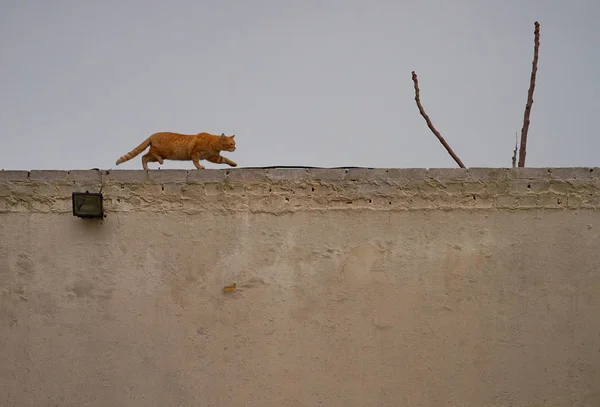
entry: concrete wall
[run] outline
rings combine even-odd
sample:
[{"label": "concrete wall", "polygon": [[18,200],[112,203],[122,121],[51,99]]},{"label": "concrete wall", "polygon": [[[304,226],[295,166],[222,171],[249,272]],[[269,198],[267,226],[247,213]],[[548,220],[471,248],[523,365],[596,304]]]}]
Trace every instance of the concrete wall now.
[{"label": "concrete wall", "polygon": [[[600,168],[560,169],[448,169],[252,170],[0,172],[0,406],[326,406],[600,406]],[[102,184],[107,217],[99,222],[72,217],[70,193],[76,190],[98,191]],[[237,284],[236,292],[223,292],[224,285]]]}]

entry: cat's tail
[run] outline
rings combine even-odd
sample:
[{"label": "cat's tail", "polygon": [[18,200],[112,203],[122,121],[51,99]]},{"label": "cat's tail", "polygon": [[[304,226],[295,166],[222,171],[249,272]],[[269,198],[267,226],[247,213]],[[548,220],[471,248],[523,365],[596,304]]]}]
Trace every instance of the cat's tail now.
[{"label": "cat's tail", "polygon": [[116,161],[116,165],[118,165],[129,160],[130,160],[145,150],[151,143],[151,136],[150,136],[138,146],[137,147],[126,154],[122,156]]}]

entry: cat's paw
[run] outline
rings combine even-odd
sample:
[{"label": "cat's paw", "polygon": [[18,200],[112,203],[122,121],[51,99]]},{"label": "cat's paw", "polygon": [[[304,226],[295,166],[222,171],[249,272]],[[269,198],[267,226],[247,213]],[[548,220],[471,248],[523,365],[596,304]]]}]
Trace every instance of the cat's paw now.
[{"label": "cat's paw", "polygon": [[232,161],[228,164],[232,167],[236,167],[238,164],[235,162]]}]

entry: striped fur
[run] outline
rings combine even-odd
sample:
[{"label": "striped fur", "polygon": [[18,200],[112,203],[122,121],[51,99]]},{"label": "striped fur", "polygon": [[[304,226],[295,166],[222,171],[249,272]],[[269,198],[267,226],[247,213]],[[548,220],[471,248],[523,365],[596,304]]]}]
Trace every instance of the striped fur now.
[{"label": "striped fur", "polygon": [[142,157],[142,165],[145,170],[149,169],[147,164],[150,162],[158,162],[162,165],[164,160],[176,160],[183,161],[192,160],[197,169],[205,169],[198,161],[205,159],[214,163],[225,163],[233,167],[237,166],[237,163],[225,157],[220,155],[220,151],[235,151],[236,147],[234,139],[235,135],[229,136],[222,135],[220,136],[202,132],[195,135],[191,135],[169,132],[160,132],[154,134],[149,137],[133,150],[122,156],[116,162],[116,166],[133,158],[144,151],[146,148],[150,147],[149,151]]}]

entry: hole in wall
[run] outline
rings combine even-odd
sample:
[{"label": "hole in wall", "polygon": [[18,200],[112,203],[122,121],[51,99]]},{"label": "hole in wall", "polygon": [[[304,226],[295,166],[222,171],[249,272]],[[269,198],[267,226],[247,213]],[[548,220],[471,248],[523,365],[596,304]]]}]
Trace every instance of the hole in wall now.
[{"label": "hole in wall", "polygon": [[288,203],[289,201],[289,197],[285,197],[285,199]]},{"label": "hole in wall", "polygon": [[472,195],[473,200],[476,200],[476,196],[474,195]]},{"label": "hole in wall", "polygon": [[161,189],[164,193],[164,185],[161,185]]},{"label": "hole in wall", "polygon": [[273,189],[269,188],[269,192],[272,192],[272,190]]},{"label": "hole in wall", "polygon": [[389,205],[393,204],[391,203],[393,202],[389,201]]},{"label": "hole in wall", "polygon": [[313,187],[311,189],[313,193],[315,190],[315,188]]},{"label": "hole in wall", "polygon": [[529,184],[528,183],[527,188],[531,188],[531,184]]},{"label": "hole in wall", "polygon": [[557,200],[557,204],[560,205],[562,201],[561,200],[559,197]]},{"label": "hole in wall", "polygon": [[372,199],[369,199],[368,203],[369,202],[370,205],[372,203]]},{"label": "hole in wall", "polygon": [[119,199],[118,197],[117,202],[120,203],[120,198]]},{"label": "hole in wall", "polygon": [[588,171],[593,172],[593,168],[592,168]]}]

